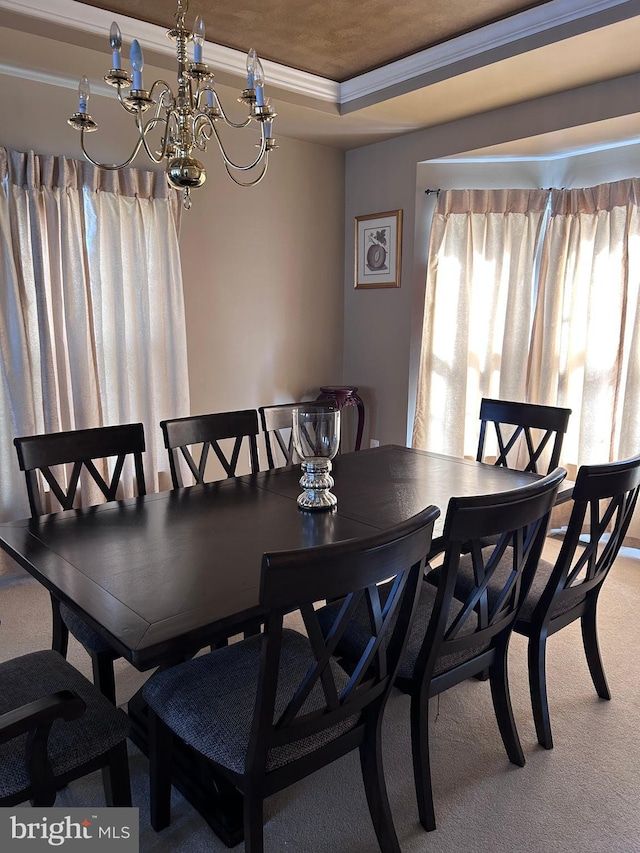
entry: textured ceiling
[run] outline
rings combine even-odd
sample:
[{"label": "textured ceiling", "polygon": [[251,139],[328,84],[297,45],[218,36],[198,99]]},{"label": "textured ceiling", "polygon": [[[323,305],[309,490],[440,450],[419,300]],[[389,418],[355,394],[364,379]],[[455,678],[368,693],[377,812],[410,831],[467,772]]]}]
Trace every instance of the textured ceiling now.
[{"label": "textured ceiling", "polygon": [[[188,4],[187,25],[191,26],[196,15],[200,13],[205,23],[207,40],[244,51],[253,46],[266,59],[341,82],[364,72],[531,8],[545,4],[549,0],[471,0],[332,0],[257,0],[192,0]],[[173,26],[177,3],[173,0],[82,0],[87,4],[168,28]]]}]

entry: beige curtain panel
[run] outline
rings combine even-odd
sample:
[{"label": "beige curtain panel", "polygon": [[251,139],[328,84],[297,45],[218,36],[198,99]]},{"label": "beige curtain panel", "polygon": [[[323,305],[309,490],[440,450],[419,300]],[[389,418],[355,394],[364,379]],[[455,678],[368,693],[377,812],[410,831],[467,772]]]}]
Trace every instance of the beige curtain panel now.
[{"label": "beige curtain panel", "polygon": [[475,457],[478,438],[478,415],[482,396],[522,399],[525,388],[534,302],[534,268],[542,220],[548,200],[548,192],[531,190],[455,190],[440,193],[432,224],[416,414],[413,433],[413,447],[459,456]]},{"label": "beige curtain panel", "polygon": [[[180,198],[167,188],[163,175],[131,169],[116,175],[73,160],[0,150],[0,263],[3,273],[0,285],[0,347],[2,359],[2,382],[0,386],[0,520],[29,516],[24,477],[18,468],[13,440],[15,436],[140,421],[144,423],[147,448],[145,473],[148,491],[168,486],[161,473],[168,467],[158,428],[160,419],[188,414],[189,408],[184,311],[178,240]],[[86,488],[81,495],[84,503],[96,502],[97,497]],[[123,496],[132,494],[133,471],[129,473]]]},{"label": "beige curtain panel", "polygon": [[[440,194],[431,233],[420,372],[413,440],[415,447],[457,455],[476,456],[480,398],[495,397],[572,408],[572,414],[560,461],[573,475],[579,465],[631,457],[640,450],[640,218],[638,212],[640,181],[631,179],[586,189],[545,191],[447,191]],[[549,218],[541,232],[547,205]]]},{"label": "beige curtain panel", "polygon": [[532,401],[572,408],[572,414],[563,446],[563,458],[568,465],[592,464],[630,457],[640,451],[640,219],[638,211],[640,181],[632,179],[585,189],[552,191],[550,218],[544,241],[534,325],[527,396]]}]

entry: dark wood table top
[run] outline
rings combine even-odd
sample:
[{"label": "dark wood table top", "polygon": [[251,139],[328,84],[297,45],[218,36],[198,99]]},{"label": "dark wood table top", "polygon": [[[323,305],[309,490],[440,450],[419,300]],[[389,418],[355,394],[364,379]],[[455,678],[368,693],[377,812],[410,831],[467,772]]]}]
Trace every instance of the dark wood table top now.
[{"label": "dark wood table top", "polygon": [[[299,466],[105,504],[95,507],[0,525],[0,545],[40,582],[77,610],[141,671],[210,642],[215,631],[226,636],[260,614],[258,603],[261,556],[266,551],[303,547],[365,535],[397,523],[433,503],[443,510],[433,536],[440,536],[448,501],[452,495],[490,493],[525,485],[537,476],[393,445],[337,456],[333,471],[338,506],[335,512],[310,513],[297,510]],[[564,488],[561,500],[570,497],[570,486]]]}]

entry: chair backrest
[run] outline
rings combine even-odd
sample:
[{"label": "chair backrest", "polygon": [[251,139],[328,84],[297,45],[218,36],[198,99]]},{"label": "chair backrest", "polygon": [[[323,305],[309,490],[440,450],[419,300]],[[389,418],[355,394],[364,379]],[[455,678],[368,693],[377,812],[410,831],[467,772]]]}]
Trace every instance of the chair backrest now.
[{"label": "chair backrest", "polygon": [[[418,587],[430,548],[434,523],[440,513],[437,507],[431,506],[401,524],[366,539],[354,539],[308,549],[264,554],[262,567],[260,603],[268,613],[264,635],[259,686],[247,761],[254,770],[264,768],[269,750],[285,746],[295,749],[295,743],[351,720],[375,702],[384,703],[398,666],[416,605]],[[285,690],[286,699],[276,701],[278,678],[287,677],[287,659],[281,657],[284,615],[299,607],[309,639],[309,663]],[[366,603],[370,623],[363,654],[348,678],[332,656],[344,633],[352,623],[361,603]],[[314,609],[314,602],[344,597],[329,629],[323,633]],[[386,600],[381,600],[378,584],[392,578],[391,591]]]},{"label": "chair backrest", "polygon": [[[82,471],[86,471],[107,501],[115,500],[123,469],[127,456],[133,456],[137,492],[140,496],[146,494],[146,489],[142,458],[145,447],[143,423],[137,423],[14,438],[20,467],[25,473],[30,507],[33,518],[43,515],[46,511],[38,479],[39,471],[64,510],[73,508]],[[100,473],[96,461],[115,458],[115,465],[110,475],[105,466]],[[57,473],[52,470],[55,466],[73,464],[67,480],[67,470]]]},{"label": "chair backrest", "polygon": [[[480,656],[510,634],[519,608],[531,584],[540,556],[559,485],[566,476],[565,469],[559,468],[528,486],[488,495],[452,498],[449,503],[444,528],[445,549],[442,567],[436,571],[439,579],[434,608],[414,670],[414,678],[432,677],[438,659],[451,661],[454,665],[444,668],[442,689],[485,668]],[[455,659],[463,661],[469,672],[455,672]],[[464,565],[464,587],[459,584],[459,572]],[[494,540],[495,544],[485,546],[486,540]],[[503,571],[507,560],[510,571]],[[500,585],[496,588],[495,579],[499,577]],[[478,650],[475,656],[468,653]]]},{"label": "chair backrest", "polygon": [[[183,482],[180,467],[180,457],[185,460],[197,484],[206,482],[205,475],[209,452],[212,448],[227,477],[235,476],[240,452],[244,438],[248,440],[251,472],[256,474],[259,469],[257,445],[258,419],[256,410],[231,411],[166,420],[160,423],[169,457],[172,480],[174,488],[182,488]],[[235,439],[230,455],[226,455],[219,443],[226,439]],[[197,462],[193,454],[193,445],[200,446]]]},{"label": "chair backrest", "polygon": [[293,446],[292,424],[293,410],[300,403],[289,403],[260,407],[259,412],[264,437],[268,468],[273,469],[282,465],[287,466],[293,464],[295,452]]},{"label": "chair backrest", "polygon": [[589,594],[597,594],[621,548],[637,503],[640,486],[640,455],[628,460],[603,464],[580,466],[573,491],[573,506],[566,533],[551,576],[532,615],[532,621],[548,619],[553,616],[557,629],[576,618],[573,608],[582,604]]},{"label": "chair backrest", "polygon": [[[535,473],[548,473],[555,469],[559,463],[562,444],[572,409],[533,404],[482,398],[480,412],[481,423],[476,461],[483,461],[487,439],[487,424],[493,423],[498,446],[498,455],[494,464]],[[548,444],[552,443],[549,461],[545,471],[538,471],[538,464]]]}]

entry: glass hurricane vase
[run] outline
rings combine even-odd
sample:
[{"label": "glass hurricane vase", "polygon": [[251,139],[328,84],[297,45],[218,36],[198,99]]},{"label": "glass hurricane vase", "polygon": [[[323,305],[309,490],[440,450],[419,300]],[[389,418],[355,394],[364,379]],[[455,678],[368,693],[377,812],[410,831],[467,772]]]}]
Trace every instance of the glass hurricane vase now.
[{"label": "glass hurricane vase", "polygon": [[304,491],[298,496],[297,503],[300,508],[308,510],[320,510],[331,509],[337,505],[337,498],[330,490],[335,485],[331,474],[332,460],[337,453],[340,439],[340,412],[335,408],[310,404],[293,408],[293,441],[296,453],[302,461],[301,466],[303,474],[299,482]]}]

